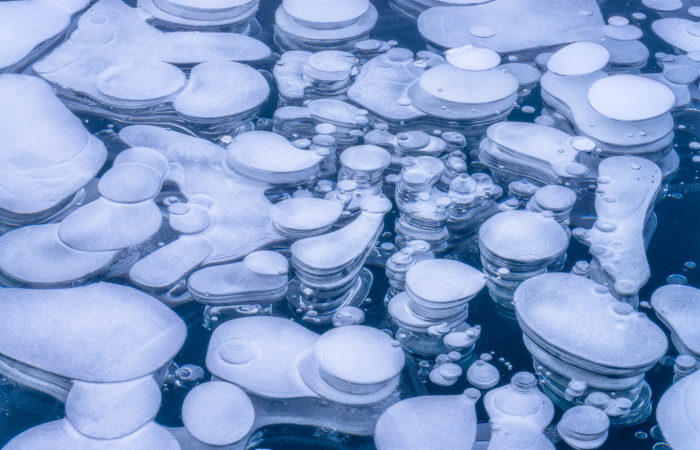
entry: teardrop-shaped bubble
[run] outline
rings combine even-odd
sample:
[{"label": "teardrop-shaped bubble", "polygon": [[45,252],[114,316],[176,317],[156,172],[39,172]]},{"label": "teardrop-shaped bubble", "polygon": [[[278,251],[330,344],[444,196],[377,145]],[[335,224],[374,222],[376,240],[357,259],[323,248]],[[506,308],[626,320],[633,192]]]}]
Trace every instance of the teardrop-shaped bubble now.
[{"label": "teardrop-shaped bubble", "polygon": [[603,69],[608,63],[610,59],[610,54],[604,46],[594,42],[583,41],[570,44],[555,52],[549,59],[547,63],[547,69],[559,75],[570,76],[583,75]]}]

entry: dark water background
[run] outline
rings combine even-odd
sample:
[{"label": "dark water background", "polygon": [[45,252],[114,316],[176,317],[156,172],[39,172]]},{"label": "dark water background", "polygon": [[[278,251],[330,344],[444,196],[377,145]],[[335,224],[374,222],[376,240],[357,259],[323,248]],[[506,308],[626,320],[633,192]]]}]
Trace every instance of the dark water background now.
[{"label": "dark water background", "polygon": [[[658,226],[648,249],[648,256],[651,267],[651,278],[641,293],[640,300],[648,300],[652,291],[664,284],[669,274],[682,274],[691,286],[700,286],[700,268],[684,269],[684,263],[688,261],[700,262],[700,163],[693,163],[691,158],[700,151],[689,149],[689,142],[700,140],[700,111],[690,109],[677,114],[675,147],[681,158],[681,167],[669,186],[668,195],[656,207]],[[485,289],[470,305],[469,323],[482,325],[482,337],[477,341],[475,355],[495,351],[493,363],[501,370],[501,383],[507,382],[512,374],[520,370],[532,370],[532,361],[522,342],[521,333],[516,323],[501,317]],[[11,381],[0,379],[0,445],[4,445],[12,437],[33,426],[63,417],[63,404],[47,396],[22,387]],[[372,438],[360,438],[307,427],[284,425],[264,428],[252,437],[249,448],[290,449],[374,449]],[[386,0],[372,0],[381,13],[372,37],[397,40],[400,46],[417,51],[425,48],[414,22],[402,18],[389,8]],[[201,326],[202,306],[190,303],[175,310],[189,326],[188,340],[174,360],[178,364],[195,364],[203,366],[210,333]],[[651,434],[655,420],[653,415],[641,425],[611,429],[609,439],[602,449],[615,450],[663,448]],[[629,18],[633,12],[642,11],[649,17],[637,24],[644,30],[644,42],[653,54],[660,51],[672,54],[672,49],[652,33],[650,23],[658,17],[651,10],[641,7],[639,2],[609,0],[600,6],[605,18],[618,14]],[[403,374],[401,389],[405,397],[429,394],[459,393],[468,386],[464,377],[454,387],[442,388],[424,384],[418,376],[417,361],[410,360]],[[376,278],[370,296],[377,301],[368,313],[367,324],[383,328],[389,324],[381,301],[388,287],[382,269],[370,267]],[[163,404],[156,421],[167,426],[181,426],[179,409],[188,390],[171,388],[163,393]],[[654,405],[673,379],[672,367],[659,364],[645,377],[652,388]],[[258,17],[264,29],[270,34],[274,23],[274,12],[281,1],[263,0]],[[569,263],[566,270],[577,260],[590,258],[585,248],[572,239],[568,253]],[[532,121],[536,114],[526,114],[516,109],[508,120]],[[524,102],[540,111],[541,103],[537,90]],[[97,134],[107,124],[103,121],[90,119],[88,126]],[[480,422],[486,422],[488,418],[479,401],[477,411]],[[652,56],[645,71],[659,71]],[[393,217],[388,217],[386,230],[393,230]],[[649,310],[644,310],[654,322],[656,316]],[[262,37],[272,47],[271,35]],[[562,413],[558,411],[552,424],[557,422]],[[675,350],[670,344],[669,355],[675,356]],[[568,448],[564,443],[558,443],[557,448]],[[513,365],[509,371],[504,362]],[[272,114],[272,105],[266,115]],[[478,261],[466,261],[477,265]]]}]

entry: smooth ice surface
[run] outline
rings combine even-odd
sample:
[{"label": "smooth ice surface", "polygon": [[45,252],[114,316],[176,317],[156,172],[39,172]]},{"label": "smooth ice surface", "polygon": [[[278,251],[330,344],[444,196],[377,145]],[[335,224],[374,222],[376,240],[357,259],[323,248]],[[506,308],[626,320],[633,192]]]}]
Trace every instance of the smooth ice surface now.
[{"label": "smooth ice surface", "polygon": [[630,296],[635,294],[643,287],[650,275],[644,239],[645,226],[661,185],[661,171],[654,163],[646,159],[635,157],[610,157],[600,162],[597,192],[595,203],[597,219],[591,230],[576,229],[573,235],[590,246],[589,250],[607,278],[612,289],[622,296]]},{"label": "smooth ice surface", "polygon": [[427,302],[438,304],[450,304],[465,299],[474,297],[485,285],[485,277],[480,271],[466,264],[451,260],[441,259],[432,259],[419,262],[408,270],[406,274],[406,290],[414,296]]},{"label": "smooth ice surface", "polygon": [[131,434],[155,418],[161,404],[161,396],[160,387],[151,374],[145,377],[121,383],[88,383],[80,381],[74,381],[67,398],[65,410],[67,419],[75,429],[86,436],[96,439],[116,439]]},{"label": "smooth ice surface", "polygon": [[675,97],[672,91],[662,84],[650,79],[636,75],[624,74],[617,74],[600,79],[591,85],[587,97],[590,104],[596,111],[611,119],[626,121],[638,121],[651,119],[662,115],[670,110],[674,105]]},{"label": "smooth ice surface", "polygon": [[[49,290],[19,289],[3,289],[0,293],[0,353],[20,362],[63,377],[89,382],[117,382],[131,380],[154,372],[170,362],[186,338],[186,327],[176,314],[157,300],[133,288],[107,283],[96,283],[84,287]],[[27,311],[31,311],[32,320],[26,320]]]},{"label": "smooth ice surface", "polygon": [[45,286],[60,285],[68,281],[83,279],[100,272],[112,262],[117,254],[117,251],[97,251],[85,252],[73,249],[62,242],[58,236],[59,224],[28,226],[14,230],[0,237],[0,270],[12,279],[35,286]]},{"label": "smooth ice surface", "polygon": [[636,370],[646,370],[654,365],[666,353],[667,341],[662,330],[641,313],[634,311],[632,307],[615,299],[607,289],[587,278],[567,273],[550,273],[536,276],[525,281],[516,289],[514,301],[519,323],[529,336],[534,336],[548,346],[580,360],[590,361],[597,365],[613,368]]},{"label": "smooth ice surface", "polygon": [[498,214],[487,220],[479,230],[480,243],[491,252],[504,259],[520,261],[524,263],[531,263],[553,258],[563,253],[568,246],[569,238],[556,221],[541,214],[528,211],[507,211]]},{"label": "smooth ice surface", "polygon": [[374,385],[385,383],[398,376],[403,368],[405,359],[403,351],[396,341],[381,331],[374,328],[362,326],[347,326],[333,329],[323,334],[316,343],[314,351],[321,372],[332,380],[337,379],[349,384]]},{"label": "smooth ice surface", "polygon": [[88,132],[83,125],[55,96],[51,86],[37,78],[23,75],[6,74],[0,76],[0,131],[4,144],[0,153],[0,208],[21,214],[32,214],[55,206],[87,184],[99,171],[108,156],[103,143]]},{"label": "smooth ice surface", "polygon": [[374,440],[376,447],[380,450],[401,449],[410,449],[421,450],[429,448],[452,449],[471,449],[476,437],[476,414],[474,406],[480,395],[475,389],[468,389],[464,394],[447,396],[426,396],[407,399],[395,404],[384,412],[377,423],[375,430]]},{"label": "smooth ice surface", "polygon": [[32,428],[17,436],[3,448],[7,450],[21,450],[45,448],[60,450],[129,450],[139,449],[160,450],[181,450],[180,445],[173,435],[164,428],[152,422],[146,425],[134,433],[119,439],[108,440],[88,438],[75,430],[65,418],[57,421],[49,422]]},{"label": "smooth ice surface", "polygon": [[610,54],[606,48],[598,43],[586,41],[572,43],[566,46],[554,53],[549,59],[547,63],[547,69],[559,75],[563,75],[567,76],[588,74],[603,69],[608,63],[610,59]]},{"label": "smooth ice surface", "polygon": [[[449,6],[431,8],[421,14],[418,20],[418,27],[421,34],[426,40],[439,48],[454,48],[469,44],[473,44],[489,48],[501,54],[564,44],[581,40],[590,40],[597,35],[596,30],[604,25],[597,3],[593,0],[497,0],[467,7]],[[487,26],[495,30],[495,35],[482,37],[470,31],[476,26]],[[588,10],[592,14],[585,15],[578,13],[583,10]]]},{"label": "smooth ice surface", "polygon": [[666,442],[675,450],[691,450],[697,447],[697,443],[700,442],[700,370],[673,384],[662,396],[657,406],[656,417]]},{"label": "smooth ice surface", "polygon": [[365,208],[356,219],[346,226],[334,232],[297,241],[291,246],[292,258],[292,264],[297,268],[310,268],[307,270],[321,271],[326,272],[344,268],[351,264],[354,271],[359,258],[365,255],[373,245],[382,228],[384,215],[389,211],[390,207],[389,201],[382,197],[374,197],[365,202]]},{"label": "smooth ice surface", "polygon": [[312,349],[318,338],[317,334],[312,332],[290,320],[276,317],[252,317],[232,320],[217,327],[210,340],[207,352],[207,369],[217,377],[235,384],[254,394],[272,398],[285,398],[312,397],[316,395],[302,380],[298,367],[301,358]]},{"label": "smooth ice surface", "polygon": [[302,24],[314,28],[324,29],[345,26],[350,24],[361,16],[366,13],[371,3],[367,0],[282,0],[282,6],[285,11],[297,21]]},{"label": "smooth ice surface", "polygon": [[22,61],[33,53],[41,44],[51,40],[63,32],[69,27],[72,15],[89,5],[89,0],[73,0],[67,1],[43,0],[0,2],[0,72]]},{"label": "smooth ice surface", "polygon": [[240,63],[229,61],[209,61],[196,66],[191,70],[188,84],[173,102],[174,108],[184,116],[204,120],[237,115],[260,106],[267,98],[270,92],[269,86],[263,75],[251,67]]},{"label": "smooth ice surface", "polygon": [[672,284],[663,286],[655,290],[651,298],[651,303],[657,315],[679,340],[685,348],[676,350],[683,353],[687,348],[693,355],[700,356],[700,330],[697,325],[700,318],[700,289],[685,285]]},{"label": "smooth ice surface", "polygon": [[208,445],[217,446],[231,445],[243,439],[252,429],[255,417],[255,413],[253,405],[244,391],[234,385],[220,381],[211,381],[197,386],[189,392],[182,405],[182,420],[187,431],[198,440]]},{"label": "smooth ice surface", "polygon": [[680,50],[688,53],[696,51],[700,51],[700,22],[681,18],[664,18],[652,22],[652,29],[658,36],[671,45]]},{"label": "smooth ice surface", "polygon": [[283,137],[275,133],[264,131],[252,131],[237,136],[227,148],[228,155],[227,162],[229,167],[244,176],[256,181],[278,184],[294,184],[311,179],[317,174],[322,157],[311,151],[298,149]]},{"label": "smooth ice surface", "polygon": [[343,205],[339,202],[314,198],[291,198],[278,203],[271,208],[270,216],[276,229],[281,233],[293,237],[297,236],[304,237],[308,237],[328,231],[339,218],[343,209]]},{"label": "smooth ice surface", "polygon": [[[269,89],[264,81],[254,77],[231,61],[254,61],[266,58],[271,51],[265,45],[250,37],[229,33],[180,32],[164,33],[147,23],[148,15],[138,8],[132,8],[118,0],[100,0],[81,16],[78,27],[67,41],[33,66],[35,72],[52,83],[76,93],[85,95],[106,105],[126,107],[141,107],[174,101],[183,87],[182,114],[188,117],[208,118],[232,115],[233,110],[239,114],[253,109],[263,101],[259,99]],[[212,103],[212,92],[222,90],[242,97],[225,103],[220,97],[210,109],[201,105]],[[194,64],[208,61],[218,61],[193,71],[187,84],[185,74],[175,64]],[[225,78],[212,76],[212,73],[238,76],[239,82],[235,84]],[[248,77],[242,79],[241,72]]]}]

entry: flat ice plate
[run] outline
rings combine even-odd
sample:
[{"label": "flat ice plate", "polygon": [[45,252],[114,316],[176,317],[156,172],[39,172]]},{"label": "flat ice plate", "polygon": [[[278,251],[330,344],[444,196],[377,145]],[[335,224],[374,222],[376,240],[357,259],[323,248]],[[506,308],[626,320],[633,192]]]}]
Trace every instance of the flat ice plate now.
[{"label": "flat ice plate", "polygon": [[667,340],[663,331],[642,313],[634,311],[632,307],[615,299],[606,288],[587,278],[567,273],[550,273],[537,276],[524,281],[515,292],[514,301],[518,320],[524,328],[531,330],[542,340],[565,353],[608,367],[624,369],[631,369],[650,366],[664,356],[667,348]]},{"label": "flat ice plate", "polygon": [[[583,40],[588,40],[597,35],[596,30],[605,25],[596,0],[498,0],[496,1],[463,7],[455,6],[429,8],[418,17],[418,28],[424,38],[442,48],[454,48],[469,44],[473,44],[492,49],[500,53],[516,52],[528,49],[547,47]],[[471,33],[475,27],[490,27],[497,32],[491,37],[479,37]]]},{"label": "flat ice plate", "polygon": [[680,339],[689,350],[696,355],[700,354],[700,314],[700,289],[685,285],[672,284],[658,288],[652,295],[651,300],[652,306],[659,317]]},{"label": "flat ice plate", "polygon": [[98,283],[77,288],[46,290],[22,289],[0,289],[0,354],[18,361],[67,378],[89,382],[117,382],[129,380],[153,373],[168,363],[180,348],[186,337],[186,327],[177,315],[159,301],[133,288],[107,283]]}]

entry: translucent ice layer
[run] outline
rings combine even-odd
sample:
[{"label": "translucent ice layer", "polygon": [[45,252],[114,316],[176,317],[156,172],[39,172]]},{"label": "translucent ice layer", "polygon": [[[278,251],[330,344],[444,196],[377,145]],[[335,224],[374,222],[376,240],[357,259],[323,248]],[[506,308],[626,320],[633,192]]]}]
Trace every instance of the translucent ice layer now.
[{"label": "translucent ice layer", "polygon": [[545,392],[560,405],[569,406],[585,393],[594,391],[613,392],[629,401],[628,410],[618,421],[637,423],[647,417],[651,411],[648,386],[643,382],[644,373],[652,368],[666,352],[667,340],[662,330],[641,313],[637,312],[628,304],[618,301],[605,287],[575,274],[541,274],[525,281],[516,290],[514,300],[518,321],[524,333],[525,344],[532,355],[544,381]]},{"label": "translucent ice layer", "polygon": [[[0,293],[1,320],[3,332],[0,336],[3,374],[41,390],[43,375],[94,383],[112,383],[130,380],[153,373],[168,364],[183,343],[186,335],[185,325],[171,310],[155,299],[133,288],[105,283],[98,283],[83,287],[51,290],[3,289]],[[27,309],[32,311],[32,321],[24,320]],[[80,316],[73,313],[77,310],[81,311]]]},{"label": "translucent ice layer", "polygon": [[470,449],[476,440],[476,417],[475,404],[481,395],[474,389],[468,389],[462,395],[442,396],[424,396],[404,400],[392,406],[380,417],[374,432],[374,441],[378,450],[398,449],[413,449],[417,450],[429,448]]},{"label": "translucent ice layer", "polygon": [[4,144],[0,153],[2,164],[0,171],[0,232],[27,224],[56,220],[74,207],[73,198],[99,171],[106,159],[107,153],[102,142],[90,134],[76,117],[72,115],[56,97],[48,84],[35,77],[5,74],[0,76],[0,133]]},{"label": "translucent ice layer", "polygon": [[[68,40],[47,56],[33,65],[34,72],[59,87],[59,93],[74,110],[106,116],[119,121],[132,122],[130,112],[139,111],[141,121],[147,117],[155,121],[192,129],[199,123],[203,128],[221,126],[231,129],[250,120],[269,93],[269,87],[264,77],[248,66],[233,61],[258,61],[270,55],[270,48],[251,37],[230,33],[178,32],[162,32],[148,23],[149,16],[138,8],[132,8],[117,0],[101,0],[82,15],[77,27]],[[189,79],[178,66],[185,67],[196,65],[189,73]]]},{"label": "translucent ice layer", "polygon": [[696,360],[700,360],[700,331],[696,326],[700,313],[700,289],[690,286],[673,284],[660,287],[653,292],[651,300],[652,306],[658,317],[671,331],[671,338],[678,352],[693,355]]},{"label": "translucent ice layer", "polygon": [[363,326],[345,326],[333,329],[320,336],[291,321],[275,317],[256,317],[232,320],[218,327],[212,336],[207,354],[207,367],[217,379],[236,384],[251,394],[256,416],[254,428],[273,423],[290,423],[323,426],[350,433],[366,435],[372,434],[379,415],[389,406],[399,400],[395,392],[404,363],[404,355],[399,344],[381,331]]},{"label": "translucent ice layer", "polygon": [[86,7],[90,2],[86,0],[71,0],[67,1],[45,0],[27,0],[23,1],[1,2],[0,7],[0,57],[0,73],[7,71],[10,72],[21,71],[57,43],[69,27],[75,14]]},{"label": "translucent ice layer", "polygon": [[700,440],[700,372],[696,372],[670,387],[662,396],[657,408],[656,417],[666,442],[670,444],[673,449],[684,450],[692,450]]}]

